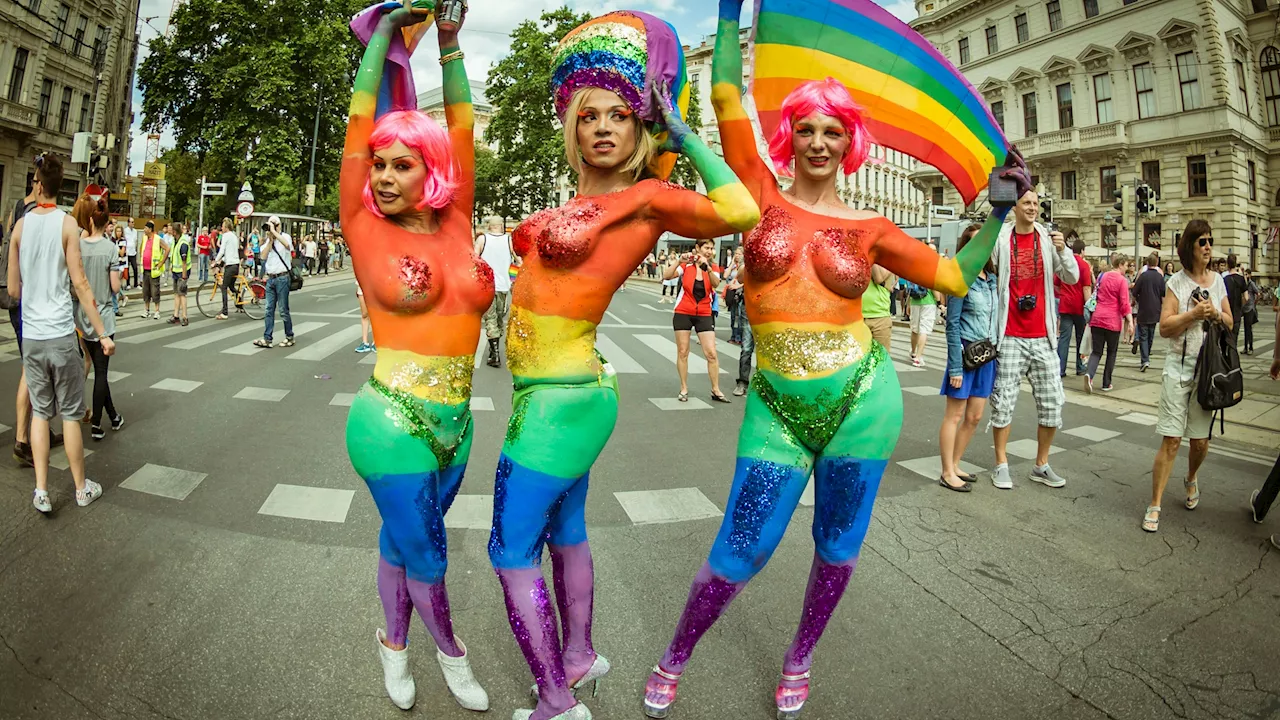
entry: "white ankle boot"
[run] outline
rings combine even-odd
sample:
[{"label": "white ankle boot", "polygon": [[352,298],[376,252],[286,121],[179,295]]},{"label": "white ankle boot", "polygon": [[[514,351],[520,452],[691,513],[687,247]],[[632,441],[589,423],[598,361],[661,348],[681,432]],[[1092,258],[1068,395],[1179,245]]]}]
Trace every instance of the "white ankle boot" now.
[{"label": "white ankle boot", "polygon": [[416,695],[416,686],[409,667],[408,647],[398,651],[389,648],[384,644],[385,634],[380,628],[375,635],[384,672],[385,687],[392,702],[400,709],[407,710],[414,706]]},{"label": "white ankle boot", "polygon": [[452,657],[445,654],[437,648],[437,659],[449,689],[459,704],[466,709],[485,712],[489,707],[489,698],[472,673],[466,648],[462,641],[455,636],[455,642],[464,654],[459,657]]}]

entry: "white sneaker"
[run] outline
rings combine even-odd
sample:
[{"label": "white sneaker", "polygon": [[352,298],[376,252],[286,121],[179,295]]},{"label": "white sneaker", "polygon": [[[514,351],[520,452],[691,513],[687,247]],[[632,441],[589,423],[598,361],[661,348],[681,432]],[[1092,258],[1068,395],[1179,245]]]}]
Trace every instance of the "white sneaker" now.
[{"label": "white sneaker", "polygon": [[1047,464],[1041,468],[1034,468],[1029,480],[1043,484],[1051,488],[1060,488],[1066,486],[1066,480],[1054,473],[1051,467]]},{"label": "white sneaker", "polygon": [[87,506],[96,500],[102,494],[103,490],[101,486],[90,479],[86,478],[85,483],[85,489],[76,491],[76,503],[81,507]]},{"label": "white sneaker", "polygon": [[453,657],[446,655],[437,648],[437,660],[443,673],[447,686],[459,704],[466,709],[485,712],[489,707],[489,698],[472,673],[466,648],[462,641],[455,636],[455,643],[463,652],[463,656]]},{"label": "white sneaker", "polygon": [[149,317],[150,313],[146,310],[144,309],[140,316],[142,319],[146,319]]},{"label": "white sneaker", "polygon": [[999,489],[1013,489],[1013,484],[1009,472],[1008,464],[999,464],[993,471],[992,478],[992,482],[995,487]]},{"label": "white sneaker", "polygon": [[52,507],[50,499],[47,493],[42,493],[36,489],[33,496],[33,506],[39,511],[46,514],[52,512]]},{"label": "white sneaker", "polygon": [[384,644],[385,634],[380,628],[375,635],[384,672],[384,685],[391,700],[399,709],[408,710],[414,706],[416,698],[416,686],[410,670],[407,645],[404,649],[398,651],[390,649]]}]

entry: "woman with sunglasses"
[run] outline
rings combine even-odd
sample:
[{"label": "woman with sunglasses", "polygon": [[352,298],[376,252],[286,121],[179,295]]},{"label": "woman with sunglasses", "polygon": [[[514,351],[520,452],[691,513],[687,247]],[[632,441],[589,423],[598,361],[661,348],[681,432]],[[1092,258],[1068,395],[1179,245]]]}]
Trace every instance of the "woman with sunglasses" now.
[{"label": "woman with sunglasses", "polygon": [[1152,497],[1141,524],[1143,531],[1154,532],[1158,531],[1162,497],[1183,437],[1190,441],[1188,473],[1184,481],[1186,493],[1185,507],[1189,510],[1197,508],[1200,497],[1197,473],[1207,453],[1213,414],[1194,401],[1196,361],[1205,336],[1203,321],[1219,322],[1229,330],[1233,323],[1223,277],[1210,269],[1213,240],[1211,228],[1205,220],[1195,219],[1188,224],[1177,244],[1177,252],[1183,269],[1169,278],[1158,330],[1169,342],[1164,368],[1156,429],[1163,439],[1153,464]]}]

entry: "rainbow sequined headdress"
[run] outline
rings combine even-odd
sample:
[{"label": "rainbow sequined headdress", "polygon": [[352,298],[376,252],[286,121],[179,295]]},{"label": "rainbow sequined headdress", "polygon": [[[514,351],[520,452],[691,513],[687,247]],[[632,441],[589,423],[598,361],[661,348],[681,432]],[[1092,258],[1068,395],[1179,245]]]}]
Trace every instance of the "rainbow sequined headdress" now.
[{"label": "rainbow sequined headdress", "polygon": [[[597,87],[615,92],[626,101],[661,139],[666,135],[661,129],[662,114],[652,97],[652,89],[657,82],[666,81],[680,117],[686,117],[690,95],[682,47],[674,26],[656,17],[639,11],[616,11],[591,20],[568,33],[561,42],[553,60],[551,82],[556,112],[562,122],[573,95],[582,88]],[[662,153],[652,161],[649,169],[656,176],[664,179],[669,176],[676,159],[672,153]]]}]

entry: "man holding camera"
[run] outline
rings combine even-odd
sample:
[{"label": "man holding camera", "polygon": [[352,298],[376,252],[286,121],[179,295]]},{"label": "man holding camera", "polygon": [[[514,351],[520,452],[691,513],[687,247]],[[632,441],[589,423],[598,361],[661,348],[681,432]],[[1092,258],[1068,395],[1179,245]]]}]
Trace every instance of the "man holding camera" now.
[{"label": "man holding camera", "polygon": [[991,398],[992,412],[991,416],[997,465],[993,472],[993,484],[999,489],[1012,489],[1006,450],[1022,378],[1026,376],[1031,383],[1038,416],[1038,446],[1031,480],[1053,488],[1063,487],[1067,481],[1052,471],[1047,461],[1056,429],[1062,425],[1062,407],[1065,401],[1059,370],[1060,360],[1056,350],[1057,315],[1052,306],[1054,299],[1053,278],[1057,277],[1065,284],[1075,284],[1079,279],[1079,268],[1061,233],[1052,225],[1046,227],[1037,223],[1039,204],[1037,192],[1029,190],[1019,198],[1013,210],[1014,223],[1004,225],[993,253],[998,275],[998,361],[996,382]]},{"label": "man holding camera", "polygon": [[284,323],[286,338],[276,347],[289,347],[295,344],[293,327],[289,308],[290,276],[293,243],[290,235],[281,231],[281,219],[273,214],[262,227],[263,253],[267,280],[266,297],[267,304],[263,338],[254,341],[254,346],[269,349],[272,345],[276,308],[280,307],[280,314]]}]

